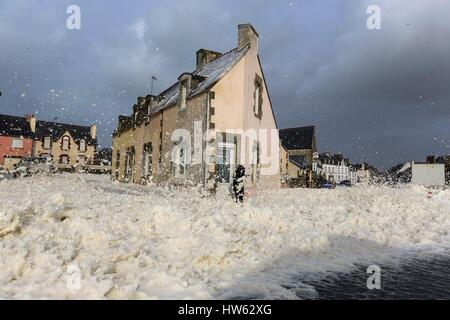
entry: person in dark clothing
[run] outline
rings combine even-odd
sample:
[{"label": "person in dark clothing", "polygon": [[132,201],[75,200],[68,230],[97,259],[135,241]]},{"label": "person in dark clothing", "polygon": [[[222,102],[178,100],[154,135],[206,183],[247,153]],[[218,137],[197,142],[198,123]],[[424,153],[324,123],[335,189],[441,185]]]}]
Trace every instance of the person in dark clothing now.
[{"label": "person in dark clothing", "polygon": [[244,197],[244,186],[245,170],[244,166],[240,165],[236,168],[233,178],[232,187],[233,191],[233,195],[235,199],[236,203],[237,202],[243,203]]}]

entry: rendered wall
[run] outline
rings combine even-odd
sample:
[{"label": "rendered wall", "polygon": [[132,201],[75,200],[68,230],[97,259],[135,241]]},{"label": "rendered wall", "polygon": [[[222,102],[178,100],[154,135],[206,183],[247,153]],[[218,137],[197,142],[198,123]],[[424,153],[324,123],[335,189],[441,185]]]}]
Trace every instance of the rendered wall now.
[{"label": "rendered wall", "polygon": [[417,164],[413,163],[412,168],[412,179],[411,181],[413,184],[425,186],[445,186],[445,164]]}]

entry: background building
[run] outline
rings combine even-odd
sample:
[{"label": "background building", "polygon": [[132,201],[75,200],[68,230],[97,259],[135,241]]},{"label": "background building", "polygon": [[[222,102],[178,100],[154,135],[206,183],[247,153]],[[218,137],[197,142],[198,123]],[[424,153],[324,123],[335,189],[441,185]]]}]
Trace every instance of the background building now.
[{"label": "background building", "polygon": [[281,144],[287,153],[288,157],[288,176],[297,176],[298,170],[312,169],[313,159],[313,153],[317,152],[316,141],[316,133],[315,126],[308,126],[306,127],[301,127],[285,129],[279,129],[279,135]]},{"label": "background building", "polygon": [[68,169],[89,164],[93,164],[95,160],[97,143],[96,134],[96,125],[84,126],[74,125],[56,122],[41,121],[37,120],[35,125],[34,144],[35,142],[34,153],[36,157],[50,157],[53,161],[54,165],[62,169],[66,168]]},{"label": "background building", "polygon": [[348,158],[344,158],[342,154],[336,154],[325,153],[320,154],[319,159],[321,170],[322,175],[329,181],[339,183],[343,181],[348,180],[354,185],[357,181],[357,172],[355,167],[351,166]]},{"label": "background building", "polygon": [[93,163],[95,161],[97,144],[96,133],[96,125],[86,126],[81,126],[55,122],[42,121],[38,120],[32,115],[21,117],[0,115],[0,164],[8,169],[12,169],[14,165],[18,163],[22,157],[30,156],[35,157],[45,157],[51,159],[56,167],[70,169],[75,167]]},{"label": "background building", "polygon": [[33,136],[34,134],[26,118],[6,115],[0,115],[0,165],[9,170],[13,168],[23,157],[30,156],[33,154]]}]

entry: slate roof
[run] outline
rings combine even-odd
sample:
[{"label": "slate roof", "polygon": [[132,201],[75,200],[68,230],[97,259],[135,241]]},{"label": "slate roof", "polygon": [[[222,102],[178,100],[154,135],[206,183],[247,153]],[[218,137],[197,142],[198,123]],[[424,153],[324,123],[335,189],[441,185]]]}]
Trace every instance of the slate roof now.
[{"label": "slate roof", "polygon": [[[30,138],[31,139],[41,140],[45,137],[52,137],[53,141],[57,141],[64,133],[69,132],[75,141],[79,143],[81,139],[85,140],[87,144],[96,144],[97,140],[92,138],[90,130],[90,126],[83,126],[60,123],[36,120],[36,129],[33,133],[29,124],[25,117],[20,117],[0,114],[0,135],[6,136]],[[52,129],[55,132],[52,134]]]},{"label": "slate roof", "polygon": [[35,139],[41,140],[45,137],[52,137],[53,141],[59,140],[64,133],[69,132],[78,145],[81,139],[85,140],[87,144],[96,144],[97,140],[92,138],[90,130],[90,126],[84,126],[74,125],[62,123],[42,121],[37,120],[36,126]]},{"label": "slate roof", "polygon": [[349,159],[344,157],[342,154],[336,154],[324,153],[319,155],[319,159],[323,164],[340,165],[343,160],[344,162],[344,163],[349,165],[350,163]]},{"label": "slate roof", "polygon": [[303,169],[307,168],[307,164],[306,157],[304,156],[291,156],[293,155],[289,156],[289,161],[298,167]]},{"label": "slate roof", "polygon": [[33,133],[28,122],[27,122],[25,117],[19,117],[7,115],[0,114],[0,136],[7,136],[16,137],[31,138],[33,137]]},{"label": "slate roof", "polygon": [[[249,48],[249,44],[241,49],[236,48],[224,54],[217,59],[192,72],[192,76],[198,76],[206,79],[198,84],[199,85],[190,92],[188,98],[203,92],[219,81],[224,75],[236,65],[247,52]],[[160,94],[159,96],[163,97],[161,101],[152,109],[151,114],[156,113],[177,103],[179,92],[179,83],[178,81]]]},{"label": "slate roof", "polygon": [[291,150],[312,149],[313,147],[313,140],[314,136],[315,126],[307,126],[309,127],[304,127],[285,129],[279,129],[279,136],[282,144],[287,150]]}]

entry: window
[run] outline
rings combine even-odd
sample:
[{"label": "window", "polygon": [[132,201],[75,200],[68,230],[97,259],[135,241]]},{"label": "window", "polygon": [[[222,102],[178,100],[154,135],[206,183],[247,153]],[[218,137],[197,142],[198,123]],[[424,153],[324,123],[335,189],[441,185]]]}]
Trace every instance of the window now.
[{"label": "window", "polygon": [[262,116],[262,102],[263,104],[262,93],[263,89],[262,80],[258,75],[255,75],[255,84],[254,99],[254,103],[253,110],[256,117],[261,118]]},{"label": "window", "polygon": [[182,147],[179,151],[179,158],[178,171],[178,175],[184,175],[186,171],[187,156],[186,152],[186,148]]},{"label": "window", "polygon": [[66,165],[69,164],[69,157],[66,155],[61,155],[60,158],[60,164]]},{"label": "window", "polygon": [[64,136],[62,139],[61,149],[66,151],[69,150],[70,146],[70,138],[68,136]]},{"label": "window", "polygon": [[44,149],[48,149],[47,150],[51,148],[51,138],[49,137],[45,137],[44,140],[44,146],[43,144]]},{"label": "window", "polygon": [[11,147],[15,149],[22,149],[23,147],[23,139],[19,139],[13,138],[12,140]]},{"label": "window", "polygon": [[217,150],[216,161],[216,165],[217,179],[219,183],[231,183],[231,175],[234,170],[236,149],[236,145],[231,143],[220,143]]},{"label": "window", "polygon": [[142,168],[141,175],[144,180],[148,180],[152,174],[152,145],[151,143],[147,143],[143,145],[142,162]]},{"label": "window", "polygon": [[81,139],[83,140],[80,140],[80,152],[86,152],[86,144],[85,140]]},{"label": "window", "polygon": [[252,182],[254,182],[259,181],[260,177],[260,143],[258,142],[257,141],[254,147],[254,162],[252,166]]},{"label": "window", "polygon": [[79,156],[78,159],[78,163],[81,165],[85,165],[86,161],[86,157],[84,156]]},{"label": "window", "polygon": [[126,153],[125,168],[125,181],[127,182],[134,181],[134,173],[135,167],[134,169],[135,163],[135,151],[134,147],[132,147],[128,149]]},{"label": "window", "polygon": [[120,166],[120,151],[118,150],[116,154],[116,168],[117,170]]},{"label": "window", "polygon": [[187,89],[187,83],[188,82],[184,81],[181,83],[180,94],[180,110],[182,110],[186,108]]},{"label": "window", "polygon": [[115,173],[115,179],[118,180],[120,175],[119,171],[120,169],[120,151],[118,150],[116,154]]}]

